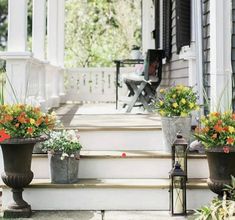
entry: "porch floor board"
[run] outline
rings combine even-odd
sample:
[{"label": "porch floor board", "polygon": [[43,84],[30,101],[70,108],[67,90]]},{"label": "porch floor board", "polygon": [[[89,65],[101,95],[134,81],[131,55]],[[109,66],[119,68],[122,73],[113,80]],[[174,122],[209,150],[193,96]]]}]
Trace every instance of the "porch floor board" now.
[{"label": "porch floor board", "polygon": [[56,108],[56,113],[59,119],[63,124],[66,128],[111,128],[141,128],[160,129],[161,127],[160,117],[156,114],[144,113],[146,112],[139,113],[135,113],[127,114],[115,109],[115,104],[85,104],[84,105],[78,104],[68,104],[64,105],[57,109]]}]

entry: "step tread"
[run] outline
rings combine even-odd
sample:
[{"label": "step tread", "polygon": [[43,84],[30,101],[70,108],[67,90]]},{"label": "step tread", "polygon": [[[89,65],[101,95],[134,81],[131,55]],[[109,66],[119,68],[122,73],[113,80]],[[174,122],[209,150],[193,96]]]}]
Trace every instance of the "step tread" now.
[{"label": "step tread", "polygon": [[152,129],[157,130],[161,130],[161,121],[160,117],[155,114],[140,114],[136,115],[126,114],[108,114],[110,115],[104,114],[105,115],[99,114],[91,114],[87,115],[75,114],[71,121],[71,115],[61,115],[57,117],[63,122],[65,128],[70,129],[79,129],[80,131],[95,130],[113,131],[120,130],[147,130]]},{"label": "step tread", "polygon": [[[71,184],[55,184],[50,182],[50,179],[34,179],[28,187],[33,188],[128,188],[161,189],[165,189],[169,188],[170,180],[168,179],[80,179],[77,183]],[[187,184],[187,188],[190,189],[207,189],[208,187],[206,181],[206,179],[189,179]],[[7,186],[3,185],[1,186],[4,188]]]},{"label": "step tread", "polygon": [[[101,159],[108,159],[123,158],[121,159],[130,158],[171,158],[171,153],[162,151],[142,151],[137,150],[123,151],[116,151],[118,150],[112,151],[88,151],[82,150],[80,154],[82,159],[83,158],[87,159],[89,158],[96,159],[94,158]],[[207,155],[203,154],[193,153],[189,153],[188,156],[189,159],[205,159]],[[43,157],[41,158],[47,157],[47,154],[33,154],[33,157],[38,158]],[[125,156],[123,156],[123,153],[125,153]]]}]

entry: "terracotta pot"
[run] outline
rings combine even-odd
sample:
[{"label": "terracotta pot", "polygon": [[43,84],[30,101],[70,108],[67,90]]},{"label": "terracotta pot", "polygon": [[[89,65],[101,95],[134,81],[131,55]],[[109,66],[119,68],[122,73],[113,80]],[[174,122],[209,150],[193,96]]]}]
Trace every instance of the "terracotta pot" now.
[{"label": "terracotta pot", "polygon": [[27,202],[23,200],[22,196],[23,188],[29,185],[33,178],[33,173],[31,170],[32,153],[34,146],[36,142],[46,140],[46,138],[38,137],[40,138],[18,138],[5,140],[4,142],[1,142],[2,154],[3,152],[4,172],[1,176],[4,183],[12,189],[13,197],[13,203],[9,205],[7,209],[3,210],[5,218],[13,218],[30,217],[31,213],[31,207]]},{"label": "terracotta pot", "polygon": [[224,184],[231,184],[231,175],[235,176],[235,167],[234,163],[235,159],[235,149],[231,148],[229,153],[224,153],[223,148],[221,147],[217,147],[206,151],[208,161],[209,169],[209,177],[207,181],[210,190],[217,194],[220,197],[224,196],[223,195]]}]

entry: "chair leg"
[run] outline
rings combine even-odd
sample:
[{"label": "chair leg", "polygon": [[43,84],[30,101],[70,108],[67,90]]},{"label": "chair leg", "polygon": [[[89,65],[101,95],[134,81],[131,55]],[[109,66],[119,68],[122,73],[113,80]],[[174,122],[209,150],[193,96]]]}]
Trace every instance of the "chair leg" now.
[{"label": "chair leg", "polygon": [[142,101],[144,102],[142,102],[144,106],[146,105],[146,101],[145,101],[143,96],[142,93],[147,83],[148,82],[142,82],[139,87],[133,83],[130,83],[130,84],[132,88],[135,93],[132,100],[131,101],[129,105],[128,103],[128,108],[126,112],[131,112],[132,108],[133,108],[135,103],[136,103],[140,96],[142,97]]}]

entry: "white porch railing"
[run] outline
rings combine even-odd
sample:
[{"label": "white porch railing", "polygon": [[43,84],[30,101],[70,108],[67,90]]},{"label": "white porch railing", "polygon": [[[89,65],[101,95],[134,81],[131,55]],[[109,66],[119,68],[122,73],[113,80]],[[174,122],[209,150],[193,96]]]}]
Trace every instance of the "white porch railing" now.
[{"label": "white porch railing", "polygon": [[29,63],[28,70],[27,84],[26,101],[27,102],[31,104],[39,104],[41,105],[43,109],[48,109],[52,107],[57,107],[62,101],[63,103],[63,91],[61,88],[60,82],[63,81],[63,74],[64,70],[62,68],[49,64],[50,63],[40,61],[35,59],[31,59]]},{"label": "white porch railing", "polygon": [[[116,68],[107,68],[82,68],[70,69],[66,70],[65,82],[66,98],[67,101],[80,102],[115,102],[116,98]],[[127,74],[133,71],[133,67],[127,67],[125,68],[120,68],[120,74],[119,79],[121,79],[123,74]],[[125,86],[121,87],[123,88],[118,88],[119,92],[119,96],[125,94],[126,90]]]}]

